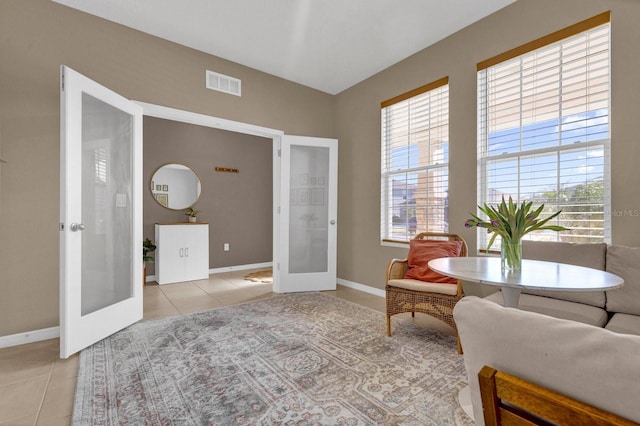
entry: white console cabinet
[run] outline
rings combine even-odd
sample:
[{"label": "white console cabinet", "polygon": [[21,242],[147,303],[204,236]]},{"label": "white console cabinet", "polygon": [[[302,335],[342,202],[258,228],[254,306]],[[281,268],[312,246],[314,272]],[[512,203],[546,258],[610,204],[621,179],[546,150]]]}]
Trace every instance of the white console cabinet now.
[{"label": "white console cabinet", "polygon": [[156,277],[158,284],[162,284],[203,279],[207,279],[209,274],[209,225],[205,223],[172,223],[164,224],[156,223],[155,228],[155,237],[157,246],[155,264]]}]

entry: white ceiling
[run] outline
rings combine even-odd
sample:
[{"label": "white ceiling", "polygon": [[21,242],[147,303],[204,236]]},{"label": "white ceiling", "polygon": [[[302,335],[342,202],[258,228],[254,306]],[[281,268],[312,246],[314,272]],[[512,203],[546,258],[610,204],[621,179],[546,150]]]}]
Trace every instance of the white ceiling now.
[{"label": "white ceiling", "polygon": [[332,94],[336,94],[517,0],[133,0],[52,0],[74,8],[177,43],[289,80]]}]

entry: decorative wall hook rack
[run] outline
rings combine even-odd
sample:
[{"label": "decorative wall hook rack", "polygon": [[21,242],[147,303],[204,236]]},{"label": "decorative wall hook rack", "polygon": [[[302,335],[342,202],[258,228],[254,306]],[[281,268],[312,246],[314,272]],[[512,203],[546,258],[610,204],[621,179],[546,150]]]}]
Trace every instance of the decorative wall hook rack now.
[{"label": "decorative wall hook rack", "polygon": [[239,169],[233,168],[219,167],[215,167],[215,171],[224,172],[226,172],[239,173]]}]

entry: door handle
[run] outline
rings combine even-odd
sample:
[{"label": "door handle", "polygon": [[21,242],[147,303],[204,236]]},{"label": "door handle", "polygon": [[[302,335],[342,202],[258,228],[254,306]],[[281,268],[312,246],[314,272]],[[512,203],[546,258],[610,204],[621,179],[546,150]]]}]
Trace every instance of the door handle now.
[{"label": "door handle", "polygon": [[335,225],[336,223],[336,221],[335,220],[331,220],[329,223],[332,225]]},{"label": "door handle", "polygon": [[84,224],[72,223],[69,228],[70,230],[70,231],[74,232],[81,231],[85,229],[85,225]]}]

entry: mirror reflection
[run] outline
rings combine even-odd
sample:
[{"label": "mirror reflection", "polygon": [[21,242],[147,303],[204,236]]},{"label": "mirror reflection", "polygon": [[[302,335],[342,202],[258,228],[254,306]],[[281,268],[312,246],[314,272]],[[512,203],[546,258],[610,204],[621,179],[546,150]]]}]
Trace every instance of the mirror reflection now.
[{"label": "mirror reflection", "polygon": [[201,182],[199,176],[190,168],[184,165],[172,163],[164,165],[158,168],[152,177],[150,187],[154,199],[161,205],[167,208],[175,210],[181,210],[193,206],[199,199],[201,192]]}]

